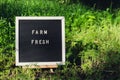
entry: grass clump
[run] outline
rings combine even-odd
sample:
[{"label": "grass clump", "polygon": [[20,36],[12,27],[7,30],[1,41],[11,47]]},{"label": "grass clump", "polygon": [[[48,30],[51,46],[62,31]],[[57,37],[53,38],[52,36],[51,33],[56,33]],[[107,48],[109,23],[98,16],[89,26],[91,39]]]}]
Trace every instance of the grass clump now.
[{"label": "grass clump", "polygon": [[[119,37],[120,31],[120,10],[118,9],[114,10],[114,12],[111,12],[111,9],[101,10],[95,10],[91,8],[85,6],[81,3],[74,3],[70,2],[66,3],[61,3],[57,1],[45,0],[0,0],[0,18],[1,16],[0,23],[0,79],[8,80],[46,80],[50,79],[55,80],[104,80],[118,80],[120,79],[119,74],[120,76],[120,35]],[[65,17],[65,21],[66,49],[66,65],[62,66],[60,66],[56,69],[55,70],[55,74],[51,74],[50,75],[48,71],[43,71],[40,69],[23,69],[20,67],[16,67],[15,64],[15,17],[18,16],[63,16]]]}]

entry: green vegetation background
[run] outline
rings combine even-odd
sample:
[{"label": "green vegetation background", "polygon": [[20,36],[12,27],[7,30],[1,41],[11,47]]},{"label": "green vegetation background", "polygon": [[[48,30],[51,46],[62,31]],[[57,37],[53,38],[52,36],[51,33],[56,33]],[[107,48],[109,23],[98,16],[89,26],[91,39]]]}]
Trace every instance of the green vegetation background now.
[{"label": "green vegetation background", "polygon": [[[0,0],[0,80],[120,80],[120,9],[117,9],[113,10],[109,8],[105,10],[95,10],[94,8],[90,8],[83,5],[79,2],[80,3],[70,3],[70,0],[18,0]],[[17,16],[63,16],[65,17],[65,21],[66,49],[66,65],[62,66],[60,66],[56,69],[54,74],[49,74],[48,70],[36,69],[22,69],[22,67],[16,67],[15,64],[15,17]]]}]

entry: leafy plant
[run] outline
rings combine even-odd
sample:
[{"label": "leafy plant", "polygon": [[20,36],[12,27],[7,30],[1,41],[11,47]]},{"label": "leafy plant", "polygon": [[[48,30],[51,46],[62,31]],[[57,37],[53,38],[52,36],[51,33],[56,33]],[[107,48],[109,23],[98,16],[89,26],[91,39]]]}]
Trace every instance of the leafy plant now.
[{"label": "leafy plant", "polygon": [[[115,80],[120,79],[119,75],[120,71],[120,35],[119,37],[120,31],[120,10],[118,9],[114,10],[113,14],[109,8],[105,10],[101,11],[102,10],[95,10],[85,6],[81,3],[72,3],[75,1],[71,0],[53,0],[55,1],[47,0],[0,0],[0,18],[1,16],[0,23],[0,79],[3,80],[20,80],[45,80],[49,79],[56,80],[105,80]],[[55,75],[49,74],[49,71],[44,71],[42,74],[42,71],[38,69],[24,69],[20,67],[16,67],[15,64],[15,17],[18,16],[63,16],[65,17],[65,21],[66,49],[66,64],[63,66],[59,66],[55,71]]]}]

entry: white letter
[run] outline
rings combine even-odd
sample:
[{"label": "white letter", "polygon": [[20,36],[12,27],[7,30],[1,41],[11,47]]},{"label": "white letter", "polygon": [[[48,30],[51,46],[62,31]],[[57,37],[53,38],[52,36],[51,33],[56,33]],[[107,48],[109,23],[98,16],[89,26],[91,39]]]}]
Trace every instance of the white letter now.
[{"label": "white letter", "polygon": [[43,30],[40,30],[40,34],[43,34]]},{"label": "white letter", "polygon": [[38,31],[39,30],[36,30],[36,34],[39,34]]},{"label": "white letter", "polygon": [[44,30],[44,34],[47,34],[47,30]]},{"label": "white letter", "polygon": [[34,40],[31,40],[31,44],[35,43],[34,42]]},{"label": "white letter", "polygon": [[49,44],[49,40],[46,40],[46,44]]},{"label": "white letter", "polygon": [[41,41],[42,40],[39,40],[39,44],[42,44]]},{"label": "white letter", "polygon": [[34,34],[35,30],[32,30],[32,34]]},{"label": "white letter", "polygon": [[45,40],[42,40],[42,44],[45,44]]},{"label": "white letter", "polygon": [[35,44],[38,44],[38,40],[35,40]]}]

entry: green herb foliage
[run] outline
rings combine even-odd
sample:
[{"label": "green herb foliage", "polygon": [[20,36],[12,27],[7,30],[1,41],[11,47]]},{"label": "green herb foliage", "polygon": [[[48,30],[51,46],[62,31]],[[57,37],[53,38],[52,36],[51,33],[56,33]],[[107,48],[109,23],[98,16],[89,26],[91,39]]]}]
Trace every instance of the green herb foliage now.
[{"label": "green herb foliage", "polygon": [[[0,80],[119,80],[120,78],[120,25],[120,9],[112,10],[109,7],[105,10],[95,10],[94,8],[90,8],[85,6],[81,3],[72,3],[72,0],[20,0],[0,0]],[[24,69],[20,67],[16,67],[15,64],[15,17],[17,16],[64,16],[65,18],[65,24],[66,46],[66,64],[62,66],[60,66],[56,69],[54,74],[50,74],[49,71],[40,69]]]}]

